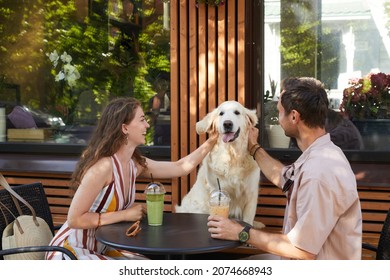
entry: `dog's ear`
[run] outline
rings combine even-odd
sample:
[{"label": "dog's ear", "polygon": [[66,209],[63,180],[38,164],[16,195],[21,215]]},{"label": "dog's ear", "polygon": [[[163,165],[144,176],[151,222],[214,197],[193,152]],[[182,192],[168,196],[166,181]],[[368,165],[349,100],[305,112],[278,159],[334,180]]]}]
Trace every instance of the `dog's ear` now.
[{"label": "dog's ear", "polygon": [[217,109],[214,109],[213,111],[209,113],[201,120],[196,123],[196,131],[198,134],[202,134],[207,132],[211,132],[216,130],[215,124],[215,120],[217,115]]},{"label": "dog's ear", "polygon": [[258,117],[256,111],[256,109],[251,110],[246,108],[245,107],[246,116],[248,121],[251,126],[256,126],[258,123]]}]

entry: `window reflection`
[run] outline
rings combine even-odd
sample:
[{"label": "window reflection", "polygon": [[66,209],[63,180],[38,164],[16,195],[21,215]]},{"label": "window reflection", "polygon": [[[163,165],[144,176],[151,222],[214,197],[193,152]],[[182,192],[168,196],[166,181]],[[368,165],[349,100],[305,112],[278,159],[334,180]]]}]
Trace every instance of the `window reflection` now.
[{"label": "window reflection", "polygon": [[[142,102],[146,113],[149,109],[149,101],[158,91],[155,87],[156,79],[161,79],[162,72],[168,85],[165,92],[168,97],[164,104],[169,103],[170,40],[169,19],[169,5],[163,1],[113,0],[39,1],[26,1],[21,5],[19,1],[4,1],[5,19],[1,24],[0,73],[0,104],[6,107],[7,129],[14,129],[6,140],[10,142],[36,142],[83,145],[88,141],[90,135],[102,110],[109,100],[118,96],[134,96]],[[164,133],[170,130],[170,115],[169,106],[160,106],[159,120],[164,117]],[[28,129],[27,124],[32,118],[36,124],[30,126],[42,131],[40,139],[32,139],[29,131],[18,131],[18,129]],[[148,145],[155,142],[153,133],[157,129],[151,129],[147,137]],[[18,95],[13,92],[12,99],[8,93],[10,89],[5,85],[12,85],[18,89]],[[158,145],[170,145],[170,139],[164,136]],[[21,134],[20,138],[14,137]]]},{"label": "window reflection", "polygon": [[149,99],[148,106],[147,115],[149,116],[151,128],[153,131],[153,145],[170,145],[170,130],[170,107],[171,109],[170,100],[170,79],[168,73],[161,73],[154,81],[153,86],[153,90],[157,93]]},{"label": "window reflection", "polygon": [[[265,59],[264,64],[264,93],[264,133],[269,134],[271,125],[269,116],[272,112],[271,103],[278,99],[280,81],[289,76],[312,76],[322,81],[329,92],[330,108],[327,129],[331,132],[332,140],[337,143],[345,150],[390,150],[390,122],[389,113],[390,109],[384,99],[390,99],[388,87],[380,101],[372,102],[370,107],[371,117],[365,117],[358,119],[340,110],[342,103],[344,90],[351,86],[351,83],[374,73],[381,73],[385,75],[390,73],[390,47],[389,26],[386,20],[389,16],[390,1],[342,0],[310,0],[302,1],[280,0],[265,0],[264,42]],[[361,98],[369,99],[376,93],[367,89]],[[266,143],[271,137],[266,137],[265,146],[274,147],[272,143]],[[355,110],[368,110],[367,105]],[[364,83],[363,87],[371,87],[371,83]]]}]

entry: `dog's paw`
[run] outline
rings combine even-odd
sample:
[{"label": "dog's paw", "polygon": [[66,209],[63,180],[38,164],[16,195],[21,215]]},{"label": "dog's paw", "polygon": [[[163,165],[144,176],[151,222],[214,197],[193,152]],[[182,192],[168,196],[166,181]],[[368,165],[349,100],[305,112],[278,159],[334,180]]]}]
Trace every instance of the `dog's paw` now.
[{"label": "dog's paw", "polygon": [[175,212],[178,213],[183,213],[184,211],[181,206],[177,205],[175,205]]},{"label": "dog's paw", "polygon": [[266,227],[263,223],[258,221],[254,221],[253,223],[253,227],[256,229],[260,229]]}]

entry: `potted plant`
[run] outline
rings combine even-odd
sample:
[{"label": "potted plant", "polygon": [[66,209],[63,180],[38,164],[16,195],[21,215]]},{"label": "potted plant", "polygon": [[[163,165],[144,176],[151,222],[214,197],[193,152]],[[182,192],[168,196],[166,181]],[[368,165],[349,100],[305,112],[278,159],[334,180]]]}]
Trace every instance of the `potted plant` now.
[{"label": "potted plant", "polygon": [[342,102],[340,106],[340,111],[353,122],[360,132],[364,143],[365,149],[372,150],[378,149],[378,147],[384,147],[389,145],[388,136],[390,133],[390,75],[380,72],[378,73],[370,73],[363,77],[355,79],[351,79],[348,87],[344,89]]},{"label": "potted plant", "polygon": [[270,100],[272,101],[267,101],[264,105],[264,117],[266,129],[268,136],[269,143],[271,148],[288,148],[289,146],[290,138],[286,136],[283,129],[279,123],[279,113],[277,107],[278,101]]},{"label": "potted plant", "polygon": [[390,106],[390,75],[381,72],[379,73],[370,73],[364,77],[350,80],[349,82],[350,86],[344,89],[342,102],[339,109],[352,120],[371,119],[390,119],[390,114],[389,110]]},{"label": "potted plant", "polygon": [[269,144],[271,148],[288,148],[289,146],[290,138],[286,136],[283,129],[279,123],[279,112],[277,106],[278,101],[274,100],[277,86],[277,82],[269,77],[270,82],[271,92],[267,91],[264,97],[264,120],[266,129],[268,136]]}]

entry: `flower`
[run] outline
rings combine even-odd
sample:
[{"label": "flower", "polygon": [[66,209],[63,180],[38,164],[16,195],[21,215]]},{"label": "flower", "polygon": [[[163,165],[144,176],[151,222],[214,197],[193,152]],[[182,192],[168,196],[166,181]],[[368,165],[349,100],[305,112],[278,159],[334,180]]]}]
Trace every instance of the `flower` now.
[{"label": "flower", "polygon": [[72,59],[71,55],[67,54],[67,52],[64,52],[60,57],[58,54],[56,50],[55,49],[52,53],[48,54],[48,56],[54,67],[56,69],[60,60],[62,61],[62,65],[60,67],[60,71],[56,74],[55,79],[57,82],[62,80],[66,81],[68,85],[72,88],[76,85],[76,79],[77,81],[80,77],[80,76],[79,72],[76,67],[71,64]]},{"label": "flower", "polygon": [[379,73],[370,73],[364,77],[356,79],[351,79],[349,82],[350,86],[343,91],[343,98],[340,107],[341,112],[345,114],[352,119],[367,119],[390,118],[390,75],[381,72]]}]

